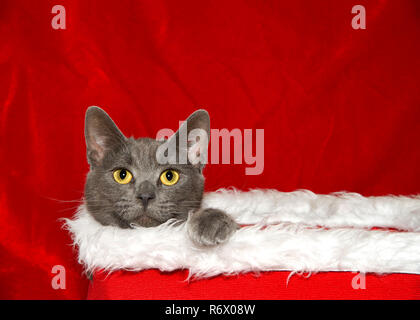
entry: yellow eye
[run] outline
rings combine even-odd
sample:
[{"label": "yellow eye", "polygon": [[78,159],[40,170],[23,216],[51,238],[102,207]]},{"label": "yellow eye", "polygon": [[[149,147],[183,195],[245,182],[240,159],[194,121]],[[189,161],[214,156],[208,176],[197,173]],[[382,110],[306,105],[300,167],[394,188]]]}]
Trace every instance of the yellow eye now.
[{"label": "yellow eye", "polygon": [[170,169],[163,172],[160,177],[161,182],[165,185],[169,186],[173,185],[177,183],[179,179],[179,175],[177,171],[173,170]]},{"label": "yellow eye", "polygon": [[120,184],[128,184],[132,179],[132,175],[128,170],[124,169],[118,169],[113,172],[113,176],[115,181]]}]

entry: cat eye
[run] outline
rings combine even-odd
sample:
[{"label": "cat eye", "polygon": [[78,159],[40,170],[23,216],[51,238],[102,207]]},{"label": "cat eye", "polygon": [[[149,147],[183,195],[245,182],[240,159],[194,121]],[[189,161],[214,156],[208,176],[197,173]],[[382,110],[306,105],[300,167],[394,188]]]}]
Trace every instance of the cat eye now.
[{"label": "cat eye", "polygon": [[113,176],[115,181],[120,184],[128,184],[132,179],[132,175],[128,170],[124,169],[118,169],[113,172]]},{"label": "cat eye", "polygon": [[177,171],[170,169],[168,170],[166,170],[161,174],[160,179],[163,184],[169,186],[171,186],[177,183],[179,179],[179,174]]}]

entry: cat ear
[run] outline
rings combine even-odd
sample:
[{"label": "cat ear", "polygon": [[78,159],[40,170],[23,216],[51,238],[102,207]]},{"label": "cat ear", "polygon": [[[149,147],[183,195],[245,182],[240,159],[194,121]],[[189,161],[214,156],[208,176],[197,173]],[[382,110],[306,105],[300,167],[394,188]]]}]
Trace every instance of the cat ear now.
[{"label": "cat ear", "polygon": [[177,150],[179,163],[189,163],[202,169],[207,161],[207,152],[210,135],[210,120],[208,112],[206,110],[200,109],[191,114],[182,124],[177,132],[169,139],[174,141],[175,137],[178,141]]},{"label": "cat ear", "polygon": [[91,166],[97,166],[101,161],[107,151],[117,149],[124,145],[126,140],[125,136],[121,132],[105,111],[98,107],[92,106],[87,109],[85,119],[85,136],[87,151],[87,157],[88,161]]}]

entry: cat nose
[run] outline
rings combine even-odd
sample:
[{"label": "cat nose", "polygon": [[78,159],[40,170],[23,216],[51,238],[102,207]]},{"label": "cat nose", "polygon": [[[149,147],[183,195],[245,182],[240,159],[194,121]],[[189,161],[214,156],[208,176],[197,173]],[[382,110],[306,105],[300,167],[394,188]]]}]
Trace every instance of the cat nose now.
[{"label": "cat nose", "polygon": [[156,197],[155,191],[155,187],[151,182],[146,180],[140,183],[137,190],[137,198],[141,200],[143,204],[144,210],[146,210],[149,202]]},{"label": "cat nose", "polygon": [[149,201],[155,198],[155,193],[142,193],[138,195],[138,197],[142,202],[145,211],[148,205]]}]

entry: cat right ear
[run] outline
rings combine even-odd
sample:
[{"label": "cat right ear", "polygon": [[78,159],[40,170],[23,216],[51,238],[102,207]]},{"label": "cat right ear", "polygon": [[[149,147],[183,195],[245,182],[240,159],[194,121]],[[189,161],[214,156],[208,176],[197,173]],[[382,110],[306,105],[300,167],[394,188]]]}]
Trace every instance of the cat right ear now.
[{"label": "cat right ear", "polygon": [[86,142],[88,163],[95,168],[102,160],[107,151],[118,149],[127,142],[125,137],[105,111],[98,107],[92,106],[87,109],[85,119],[85,138]]}]

